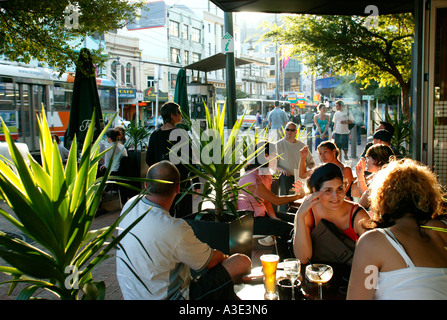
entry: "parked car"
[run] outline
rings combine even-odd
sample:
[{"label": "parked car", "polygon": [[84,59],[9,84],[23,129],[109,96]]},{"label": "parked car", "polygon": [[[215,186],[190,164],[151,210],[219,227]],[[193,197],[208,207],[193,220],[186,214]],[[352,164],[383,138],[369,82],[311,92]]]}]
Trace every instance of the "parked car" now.
[{"label": "parked car", "polygon": [[154,129],[159,126],[163,125],[163,120],[162,116],[159,116],[155,124],[155,117],[150,118],[146,123],[146,126],[149,130]]},{"label": "parked car", "polygon": [[121,125],[125,127],[129,125],[130,123],[130,121],[128,121],[119,116],[118,115],[115,119],[115,126]]}]

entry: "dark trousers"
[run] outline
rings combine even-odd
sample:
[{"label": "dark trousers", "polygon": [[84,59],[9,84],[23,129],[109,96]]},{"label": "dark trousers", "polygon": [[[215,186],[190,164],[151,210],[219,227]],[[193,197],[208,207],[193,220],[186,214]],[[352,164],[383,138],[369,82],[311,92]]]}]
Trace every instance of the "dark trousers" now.
[{"label": "dark trousers", "polygon": [[[279,195],[288,195],[290,194],[290,190],[295,180],[294,175],[288,176],[283,175],[285,174],[281,174],[279,178],[279,182],[280,186]],[[279,206],[279,211],[283,212],[287,212],[289,207],[289,205],[288,204],[284,204]]]},{"label": "dark trousers", "polygon": [[222,264],[219,264],[211,269],[206,269],[198,278],[192,271],[192,276],[196,277],[190,285],[190,300],[237,300],[238,298],[234,291],[234,285],[230,276]]},{"label": "dark trousers", "polygon": [[255,217],[254,219],[253,234],[260,235],[273,235],[277,236],[277,253],[282,260],[293,256],[293,250],[291,245],[292,241],[294,225],[293,222],[296,214],[291,213],[281,212],[277,212],[277,217],[282,220],[272,219],[268,216],[262,217]]},{"label": "dark trousers", "polygon": [[277,217],[282,220],[273,219],[267,216],[261,217],[255,217],[254,219],[253,234],[262,235],[274,235],[286,239],[290,238],[294,227],[293,223],[295,214],[282,212],[277,212]]}]

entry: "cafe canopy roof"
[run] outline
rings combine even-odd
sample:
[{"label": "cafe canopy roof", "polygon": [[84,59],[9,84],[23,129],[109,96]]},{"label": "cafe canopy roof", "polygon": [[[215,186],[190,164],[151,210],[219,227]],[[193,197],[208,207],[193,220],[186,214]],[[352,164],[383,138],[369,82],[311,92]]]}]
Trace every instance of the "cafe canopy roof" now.
[{"label": "cafe canopy roof", "polygon": [[[209,57],[191,64],[185,67],[185,69],[195,70],[205,72],[209,72],[226,68],[226,59],[224,53],[219,53]],[[235,65],[236,67],[244,65],[253,63],[260,64],[261,62],[257,60],[245,58],[235,58]]]},{"label": "cafe canopy roof", "polygon": [[319,0],[231,0],[209,0],[225,12],[254,12],[277,13],[297,13],[308,14],[331,15],[370,15],[370,12],[365,12],[365,8],[370,5],[375,5],[379,10],[378,14],[390,14],[397,13],[412,12],[414,8],[414,1],[410,0]]}]

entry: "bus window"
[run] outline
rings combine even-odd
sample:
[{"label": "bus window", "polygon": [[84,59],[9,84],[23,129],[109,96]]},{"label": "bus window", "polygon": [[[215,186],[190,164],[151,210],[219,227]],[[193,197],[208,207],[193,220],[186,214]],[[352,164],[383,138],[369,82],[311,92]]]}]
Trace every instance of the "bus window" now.
[{"label": "bus window", "polygon": [[239,99],[236,101],[237,107],[237,114],[238,116],[242,116],[245,112],[246,116],[251,115],[251,116],[255,116],[257,112],[261,110],[262,109],[262,105],[261,100],[249,100]]},{"label": "bus window", "polygon": [[15,94],[14,87],[13,83],[11,79],[5,78],[0,77],[0,109],[15,109]]},{"label": "bus window", "polygon": [[98,93],[101,107],[103,111],[116,112],[117,107],[116,102],[116,92],[115,88],[98,86]]},{"label": "bus window", "polygon": [[71,83],[54,83],[54,88],[53,92],[54,100],[54,109],[57,111],[65,111],[70,110],[71,103],[72,99],[73,84]]},{"label": "bus window", "polygon": [[241,101],[236,101],[237,109],[237,115],[240,116],[244,113],[245,105],[245,103]]},{"label": "bus window", "polygon": [[283,108],[286,113],[289,114],[290,114],[291,110],[291,107],[290,102],[285,101],[285,102],[282,101],[281,103],[283,104]]}]

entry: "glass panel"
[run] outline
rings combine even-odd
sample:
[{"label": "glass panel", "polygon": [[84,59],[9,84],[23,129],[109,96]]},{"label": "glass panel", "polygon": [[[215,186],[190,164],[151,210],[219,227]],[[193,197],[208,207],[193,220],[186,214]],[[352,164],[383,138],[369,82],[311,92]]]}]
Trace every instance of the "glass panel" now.
[{"label": "glass panel", "polygon": [[31,136],[29,137],[31,141],[28,145],[31,151],[39,150],[39,132],[37,122],[37,115],[41,112],[42,108],[48,108],[46,96],[46,87],[42,85],[32,85],[33,94],[32,101],[31,100],[32,106],[30,106],[30,128]]},{"label": "glass panel", "polygon": [[72,99],[73,84],[71,83],[55,83],[54,86],[54,110],[59,111],[65,111],[70,110],[70,107]]},{"label": "glass panel", "polygon": [[[0,77],[0,116],[5,123],[14,139],[16,138],[17,130],[17,114],[15,108],[15,103],[16,99],[15,95],[18,91],[14,89],[14,84],[11,79],[5,78]],[[4,141],[3,130],[2,123],[0,123],[0,140]]]},{"label": "glass panel", "polygon": [[29,85],[22,84],[19,87],[18,106],[20,110],[18,114],[19,116],[19,142],[23,142],[26,143],[27,141],[26,137],[29,137],[31,132],[30,127],[30,98]]},{"label": "glass panel", "polygon": [[5,78],[0,77],[0,109],[4,110],[5,109],[13,109],[15,108],[14,104],[15,96],[14,87],[11,79]]},{"label": "glass panel", "polygon": [[436,40],[435,44],[436,48],[435,61],[435,70],[434,99],[435,106],[434,107],[434,156],[433,154],[434,170],[439,175],[439,180],[443,185],[447,185],[447,8],[437,8],[436,31]]},{"label": "glass panel", "polygon": [[116,92],[115,88],[107,87],[99,87],[98,89],[98,93],[101,107],[103,112],[105,111],[114,112],[116,111]]},{"label": "glass panel", "polygon": [[131,85],[131,64],[129,63],[127,63],[126,68],[126,85]]}]

